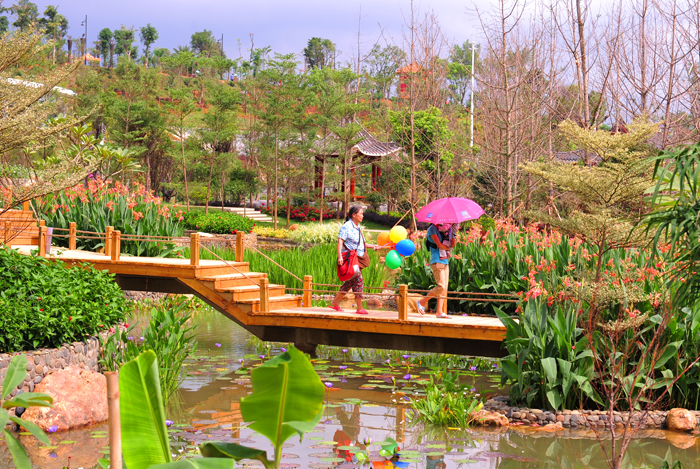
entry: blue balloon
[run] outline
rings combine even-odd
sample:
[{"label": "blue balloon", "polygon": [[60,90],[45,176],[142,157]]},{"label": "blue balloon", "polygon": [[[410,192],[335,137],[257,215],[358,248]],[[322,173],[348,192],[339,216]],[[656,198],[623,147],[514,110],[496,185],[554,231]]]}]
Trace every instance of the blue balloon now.
[{"label": "blue balloon", "polygon": [[414,242],[408,239],[400,240],[396,245],[396,251],[403,256],[408,256],[412,255],[415,251],[415,246]]}]

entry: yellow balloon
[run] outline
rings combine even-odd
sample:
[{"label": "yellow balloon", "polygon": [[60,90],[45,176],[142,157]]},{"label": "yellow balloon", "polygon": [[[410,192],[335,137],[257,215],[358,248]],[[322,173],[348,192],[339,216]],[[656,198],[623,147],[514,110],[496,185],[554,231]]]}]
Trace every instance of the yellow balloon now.
[{"label": "yellow balloon", "polygon": [[402,226],[394,226],[390,231],[390,239],[393,243],[397,243],[407,237],[407,233],[406,229]]}]

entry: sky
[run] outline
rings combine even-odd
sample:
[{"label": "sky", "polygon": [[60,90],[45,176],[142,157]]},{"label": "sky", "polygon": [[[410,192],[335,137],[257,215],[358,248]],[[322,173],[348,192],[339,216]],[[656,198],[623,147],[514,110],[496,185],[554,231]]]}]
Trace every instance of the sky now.
[{"label": "sky", "polygon": [[[69,35],[78,38],[84,33],[83,20],[88,16],[88,39],[91,46],[101,28],[119,29],[121,25],[138,28],[150,23],[159,31],[159,38],[153,46],[172,49],[180,45],[187,45],[193,32],[209,29],[218,39],[223,34],[225,52],[230,59],[239,57],[238,38],[241,42],[240,50],[244,58],[248,56],[251,43],[249,34],[254,33],[255,48],[271,46],[274,53],[301,53],[309,38],[316,36],[332,40],[342,53],[337,60],[342,63],[356,58],[358,22],[361,14],[361,50],[365,53],[376,43],[401,45],[405,21],[410,15],[410,4],[409,0],[228,0],[127,0],[105,1],[67,0],[35,1],[41,14],[48,4],[58,4],[60,13],[69,18]],[[446,38],[452,43],[462,43],[478,34],[478,24],[468,11],[472,6],[471,0],[432,0],[415,2],[414,7],[422,13],[433,11],[439,21]],[[8,7],[12,0],[5,0],[4,5]]]}]

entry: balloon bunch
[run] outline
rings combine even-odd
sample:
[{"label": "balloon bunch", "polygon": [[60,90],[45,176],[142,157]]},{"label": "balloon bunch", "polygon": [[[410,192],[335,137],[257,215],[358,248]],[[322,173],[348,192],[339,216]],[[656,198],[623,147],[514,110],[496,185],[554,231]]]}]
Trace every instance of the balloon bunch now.
[{"label": "balloon bunch", "polygon": [[384,232],[380,233],[377,239],[377,244],[381,247],[389,247],[392,249],[385,257],[385,263],[388,268],[393,270],[401,266],[402,262],[402,256],[409,256],[413,254],[416,248],[414,242],[406,238],[408,234],[405,228],[401,226],[394,226],[388,233]]}]

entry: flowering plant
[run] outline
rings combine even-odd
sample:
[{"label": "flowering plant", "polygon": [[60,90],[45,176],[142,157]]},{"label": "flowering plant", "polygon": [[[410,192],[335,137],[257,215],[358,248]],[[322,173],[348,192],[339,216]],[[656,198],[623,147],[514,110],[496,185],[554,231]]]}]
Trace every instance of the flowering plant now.
[{"label": "flowering plant", "polygon": [[[291,208],[290,215],[290,219],[302,221],[318,221],[320,218],[320,212],[318,208],[307,205],[303,205],[301,206],[296,206]],[[279,206],[277,211],[278,217],[286,217],[287,211],[287,206]],[[329,219],[334,218],[337,214],[331,210],[324,210],[323,219]],[[272,216],[274,209],[271,207],[262,207],[261,212]]]},{"label": "flowering plant", "polygon": [[[78,185],[63,191],[38,203],[34,201],[36,211],[49,227],[67,229],[70,222],[76,222],[78,230],[99,233],[104,233],[108,225],[126,235],[139,235],[165,237],[178,237],[183,235],[183,226],[178,222],[184,219],[182,211],[173,212],[141,184],[126,185],[119,182],[105,181],[98,178],[88,180],[87,185]],[[172,242],[131,241],[122,237],[121,244],[121,252],[138,256],[165,257],[177,249]],[[77,249],[96,250],[104,247],[104,239],[85,239],[77,238]],[[53,237],[54,243],[59,246],[68,247],[68,239],[64,237]],[[59,231],[53,235],[66,234]]]}]

